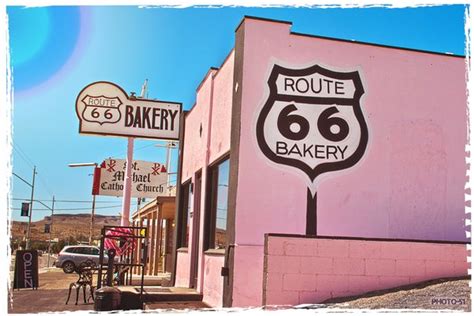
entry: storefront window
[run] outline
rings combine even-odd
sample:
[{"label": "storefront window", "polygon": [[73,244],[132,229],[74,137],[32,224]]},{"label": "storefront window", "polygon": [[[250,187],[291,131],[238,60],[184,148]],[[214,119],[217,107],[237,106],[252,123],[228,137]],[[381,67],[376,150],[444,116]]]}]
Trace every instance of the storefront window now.
[{"label": "storefront window", "polygon": [[227,239],[227,210],[228,194],[229,172],[229,161],[227,158],[226,160],[215,166],[210,169],[211,199],[210,211],[209,218],[210,222],[209,239],[209,249],[224,249]]},{"label": "storefront window", "polygon": [[180,247],[188,247],[189,243],[189,231],[190,221],[192,209],[192,205],[193,195],[191,189],[191,182],[182,185],[183,198],[182,196],[183,206],[181,210],[182,214],[181,228],[182,226],[181,232],[182,234]]}]

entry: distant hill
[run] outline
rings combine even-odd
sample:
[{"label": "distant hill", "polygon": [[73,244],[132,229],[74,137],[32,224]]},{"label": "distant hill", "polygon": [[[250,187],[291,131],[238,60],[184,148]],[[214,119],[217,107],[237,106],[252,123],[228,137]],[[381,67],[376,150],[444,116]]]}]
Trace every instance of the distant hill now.
[{"label": "distant hill", "polygon": [[[61,239],[68,239],[69,237],[73,237],[77,240],[88,241],[89,235],[91,214],[56,214],[53,216],[52,235],[52,239],[56,238]],[[45,224],[50,223],[50,216],[46,216],[41,220],[31,223],[31,240],[45,241],[49,240],[49,233],[44,233]],[[94,238],[100,238],[100,229],[105,225],[120,225],[120,216],[115,216],[95,215],[94,226]],[[26,222],[13,221],[11,228],[11,237],[16,240],[22,240],[26,235],[28,223]]]}]

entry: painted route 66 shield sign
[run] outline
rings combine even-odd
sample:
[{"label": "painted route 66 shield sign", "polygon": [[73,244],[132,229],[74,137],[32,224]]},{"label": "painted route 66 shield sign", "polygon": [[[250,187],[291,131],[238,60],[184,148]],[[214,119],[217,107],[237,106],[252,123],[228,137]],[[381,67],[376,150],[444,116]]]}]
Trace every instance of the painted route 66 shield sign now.
[{"label": "painted route 66 shield sign", "polygon": [[121,117],[121,113],[118,108],[123,104],[117,96],[112,98],[103,96],[91,96],[87,94],[81,101],[85,106],[82,115],[83,119],[89,122],[96,122],[101,125],[107,123],[113,124],[118,122]]},{"label": "painted route 66 shield sign", "polygon": [[318,176],[324,173],[350,168],[358,162],[364,154],[368,141],[368,128],[359,102],[364,91],[358,71],[344,72],[336,72],[317,65],[303,69],[289,69],[275,64],[268,79],[269,91],[269,96],[258,115],[256,130],[258,146],[266,157],[277,164],[284,165],[301,170],[308,176],[311,183],[315,183]]}]

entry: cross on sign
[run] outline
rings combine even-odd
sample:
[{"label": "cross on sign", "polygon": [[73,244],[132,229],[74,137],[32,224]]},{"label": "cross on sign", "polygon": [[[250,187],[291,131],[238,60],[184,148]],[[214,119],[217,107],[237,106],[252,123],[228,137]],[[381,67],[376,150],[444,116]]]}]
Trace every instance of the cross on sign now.
[{"label": "cross on sign", "polygon": [[116,166],[116,161],[114,160],[110,160],[109,164],[107,166],[107,171],[111,172],[115,171],[114,167]]},{"label": "cross on sign", "polygon": [[160,173],[160,164],[155,163],[152,167],[152,175],[159,175]]}]

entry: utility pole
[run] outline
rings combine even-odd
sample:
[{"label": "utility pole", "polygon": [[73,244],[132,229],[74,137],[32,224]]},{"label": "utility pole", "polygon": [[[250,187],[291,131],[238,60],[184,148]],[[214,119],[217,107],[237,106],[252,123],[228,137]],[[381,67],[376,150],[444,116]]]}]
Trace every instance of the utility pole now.
[{"label": "utility pole", "polygon": [[142,198],[138,197],[137,200],[137,213],[140,209],[141,203]]},{"label": "utility pole", "polygon": [[171,166],[171,150],[176,148],[176,142],[172,141],[166,141],[166,145],[158,144],[154,146],[157,147],[165,147],[166,149],[166,160],[165,164],[167,171],[167,179],[166,188],[168,191],[167,193],[169,197],[171,194],[171,189],[170,191],[171,185],[171,174],[176,174],[170,172]]},{"label": "utility pole", "polygon": [[[94,190],[92,190],[92,194],[93,198],[92,203],[91,220],[90,224],[89,241],[89,245],[93,244],[92,243],[93,231],[93,227],[95,216],[95,203],[96,195],[94,194]],[[94,175],[95,173],[96,172],[101,172],[97,170],[98,166],[98,163],[94,162],[90,162],[92,163],[76,163],[68,164],[69,167],[88,167],[93,166],[94,168]]]},{"label": "utility pole", "polygon": [[53,222],[54,211],[55,199],[54,195],[53,194],[52,202],[51,213],[51,217],[49,231],[49,236],[48,255],[47,266],[49,269],[50,265],[51,247],[52,236]]},{"label": "utility pole", "polygon": [[30,248],[30,235],[31,223],[33,207],[34,192],[35,180],[36,170],[36,166],[34,166],[33,171],[33,177],[31,187],[31,188],[30,209],[27,230],[26,250],[29,250]]},{"label": "utility pole", "polygon": [[[92,245],[93,235],[93,228],[95,216],[95,204],[96,196],[97,195],[93,194],[92,206],[91,219],[90,226],[89,241],[89,245]],[[94,172],[96,172],[95,170]]]}]

